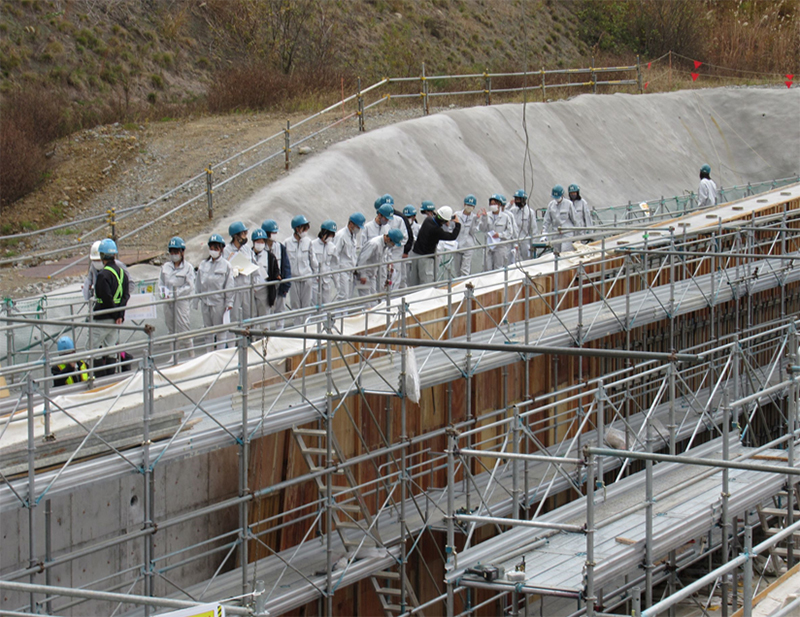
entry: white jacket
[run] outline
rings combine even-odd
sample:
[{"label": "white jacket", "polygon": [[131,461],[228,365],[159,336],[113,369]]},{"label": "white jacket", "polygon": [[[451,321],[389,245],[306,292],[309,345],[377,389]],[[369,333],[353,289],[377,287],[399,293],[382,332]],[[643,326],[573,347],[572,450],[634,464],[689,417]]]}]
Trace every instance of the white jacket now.
[{"label": "white jacket", "polygon": [[218,291],[218,293],[195,299],[194,304],[195,308],[201,303],[207,306],[214,307],[222,306],[233,307],[233,292],[234,284],[233,269],[228,261],[223,256],[213,261],[210,257],[200,262],[195,280],[195,293]]},{"label": "white jacket", "polygon": [[159,278],[159,286],[163,289],[162,298],[167,297],[172,297],[173,292],[175,298],[185,297],[194,293],[195,283],[195,271],[193,266],[184,259],[178,267],[171,261],[166,262],[162,266]]},{"label": "white jacket", "polygon": [[301,277],[310,275],[317,271],[318,266],[315,254],[312,248],[312,240],[306,236],[298,240],[293,234],[283,242],[285,246],[292,270],[292,277]]}]

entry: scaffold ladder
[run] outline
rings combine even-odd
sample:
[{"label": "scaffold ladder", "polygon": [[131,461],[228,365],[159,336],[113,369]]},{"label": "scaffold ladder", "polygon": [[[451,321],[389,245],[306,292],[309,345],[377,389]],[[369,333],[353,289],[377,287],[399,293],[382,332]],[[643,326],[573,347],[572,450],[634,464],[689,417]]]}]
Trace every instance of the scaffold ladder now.
[{"label": "scaffold ladder", "polygon": [[[405,607],[401,603],[402,591],[401,593],[400,573],[387,570],[376,573],[371,579],[372,584],[380,600],[384,613],[386,617],[392,617],[407,611],[413,608],[419,607],[419,601],[407,576],[404,581],[405,595]],[[416,613],[416,615],[422,615],[421,611]]]},{"label": "scaffold ladder", "polygon": [[[373,527],[373,518],[363,497],[357,487],[357,483],[351,469],[347,467],[338,467],[333,473],[333,479],[344,479],[347,485],[333,484],[333,500],[334,506],[332,514],[333,524],[347,553],[362,544],[362,538],[346,534],[347,529],[358,530],[364,534],[368,534],[368,538],[363,542],[364,546],[373,547],[381,545],[378,529]],[[326,444],[327,435],[324,429],[311,429],[292,427],[292,433],[311,472],[319,471],[325,468],[323,461],[328,452]],[[331,450],[334,465],[347,461],[334,435],[331,435]],[[323,475],[315,478],[319,493],[324,499],[326,495],[326,483]],[[312,446],[306,443],[306,439],[316,439],[316,444]]]}]

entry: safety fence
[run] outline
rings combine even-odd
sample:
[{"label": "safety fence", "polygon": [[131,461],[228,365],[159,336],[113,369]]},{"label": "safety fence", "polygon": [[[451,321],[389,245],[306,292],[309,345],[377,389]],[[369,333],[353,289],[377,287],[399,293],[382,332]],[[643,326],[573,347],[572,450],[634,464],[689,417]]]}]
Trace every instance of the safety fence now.
[{"label": "safety fence", "polygon": [[[183,338],[230,332],[229,347],[185,367],[169,368],[177,337],[159,337],[146,327],[119,327],[120,334],[141,336],[115,348],[61,357],[66,360],[126,350],[132,378],[91,398],[66,398],[52,391],[47,356],[2,369],[9,384],[0,443],[18,445],[16,452],[5,450],[0,508],[34,508],[95,481],[138,474],[149,485],[163,465],[232,445],[248,460],[248,448],[261,448],[255,461],[282,455],[280,433],[291,429],[299,447],[291,455],[298,466],[307,461],[309,472],[269,482],[269,470],[241,471],[239,496],[190,512],[155,518],[155,506],[148,496],[142,529],[68,553],[41,556],[40,547],[31,546],[31,566],[3,578],[33,577],[76,559],[127,542],[145,543],[144,561],[121,574],[120,590],[140,586],[145,596],[160,595],[184,565],[215,562],[202,585],[220,599],[233,584],[242,593],[251,593],[259,574],[278,572],[266,594],[275,607],[289,606],[280,576],[304,579],[309,597],[331,596],[361,562],[354,559],[336,573],[330,543],[324,579],[307,574],[299,548],[275,569],[274,546],[312,546],[316,529],[327,530],[325,542],[357,541],[357,550],[397,546],[397,538],[415,540],[411,550],[391,557],[405,563],[438,513],[455,532],[456,497],[463,524],[472,516],[503,516],[518,507],[519,490],[546,499],[550,484],[587,490],[579,476],[552,469],[540,479],[512,474],[500,483],[500,468],[477,479],[482,467],[493,468],[492,452],[514,424],[512,405],[526,421],[528,454],[579,458],[586,428],[602,430],[594,399],[603,384],[608,422],[619,427],[626,447],[647,444],[642,427],[630,419],[663,402],[666,391],[663,362],[677,363],[672,378],[681,401],[691,401],[679,420],[667,422],[668,439],[694,443],[695,436],[715,424],[714,395],[738,374],[747,375],[729,396],[741,402],[744,439],[751,439],[760,398],[780,393],[787,343],[798,304],[794,255],[798,248],[797,203],[786,202],[717,226],[698,213],[683,226],[650,227],[646,234],[624,227],[612,231],[625,233],[573,258],[546,258],[474,278],[465,286],[456,281],[411,297],[412,289],[379,295],[380,307],[364,313],[360,305],[319,307],[282,317],[301,317],[304,328],[275,332],[277,315],[185,334]],[[152,539],[157,532],[229,507],[239,509],[241,526],[168,552],[156,552]],[[418,373],[420,391],[438,385],[451,392],[437,415],[429,409],[409,439],[409,427],[395,423],[407,414],[412,387],[403,375]],[[444,448],[448,424],[456,425],[468,448],[488,452],[456,467],[454,448]],[[339,436],[374,420],[382,437],[352,439],[336,453],[334,418]],[[84,331],[93,323],[42,319],[36,327]],[[305,497],[289,508],[270,500],[279,491],[295,488]],[[248,564],[258,556],[262,567],[227,573],[234,559]],[[470,396],[460,405],[452,381],[466,380]],[[599,364],[565,366],[568,356],[592,358]],[[31,588],[30,609],[52,600]],[[702,330],[683,320],[694,313],[709,321]],[[345,468],[362,469],[360,477],[333,480]],[[401,413],[383,425],[388,399]],[[68,396],[82,393],[88,383],[58,389]],[[509,351],[526,369],[511,373]],[[131,437],[119,433],[126,422],[138,428]],[[307,489],[320,481],[325,489],[310,498]],[[598,462],[601,479],[616,467]],[[396,347],[419,347],[413,358]],[[219,397],[225,381],[234,398]],[[188,597],[201,598],[206,590],[197,588]],[[603,338],[610,349],[593,348]],[[5,331],[19,325],[10,317]],[[408,523],[416,515],[422,527]],[[487,512],[472,513],[482,503]]]}]

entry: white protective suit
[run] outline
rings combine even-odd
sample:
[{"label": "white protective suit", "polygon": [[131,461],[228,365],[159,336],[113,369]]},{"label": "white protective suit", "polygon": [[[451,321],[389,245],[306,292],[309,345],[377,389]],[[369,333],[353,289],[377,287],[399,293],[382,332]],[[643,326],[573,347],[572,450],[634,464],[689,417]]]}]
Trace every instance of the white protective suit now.
[{"label": "white protective suit", "polygon": [[519,241],[518,248],[518,252],[519,260],[528,260],[531,256],[531,249],[530,245],[533,240],[538,237],[538,226],[533,212],[527,204],[521,207],[512,202],[507,206],[506,210],[511,214],[514,219],[517,232],[516,237]]},{"label": "white protective suit", "polygon": [[[295,310],[312,307],[312,290],[314,281],[310,278],[303,280],[294,279],[314,274],[318,268],[316,257],[312,248],[312,241],[307,235],[302,237],[298,240],[294,234],[288,238],[284,242],[291,265],[292,271],[292,285],[289,293],[291,309]],[[295,318],[295,325],[302,325],[305,317],[299,316]]]},{"label": "white protective suit", "polygon": [[373,238],[384,235],[388,232],[389,228],[388,224],[380,226],[373,218],[365,223],[364,227],[361,233],[361,245],[362,247],[369,243]]},{"label": "white protective suit", "polygon": [[387,271],[387,265],[391,260],[391,246],[387,245],[383,235],[371,239],[368,243],[363,245],[358,259],[358,271],[360,276],[367,279],[367,289],[359,289],[359,295],[364,296],[377,293],[386,289]]},{"label": "white protective suit", "polygon": [[[360,230],[353,234],[348,225],[337,231],[333,241],[335,247],[334,254],[336,261],[336,266],[332,269],[356,268],[358,260]],[[353,297],[353,292],[355,280],[353,271],[340,273],[336,275],[337,301],[347,300]]]},{"label": "white protective suit", "polygon": [[267,282],[267,278],[269,273],[269,251],[266,247],[260,252],[253,251],[253,263],[260,267],[259,271],[255,272],[251,276],[255,283],[254,296],[254,307],[255,312],[252,317],[262,317],[270,314],[270,309],[268,299],[268,288],[262,285]]},{"label": "white protective suit", "polygon": [[[218,292],[194,299],[193,306],[196,310],[200,306],[204,327],[218,326],[223,323],[224,314],[226,310],[231,310],[234,304],[235,288],[233,269],[224,257],[220,257],[214,260],[209,257],[201,262],[198,268],[195,279],[195,293]],[[221,342],[227,339],[224,334],[208,335],[205,342],[211,346],[215,341]]]},{"label": "white protective suit", "polygon": [[[572,201],[574,212],[575,210],[575,227],[591,227],[595,226],[592,216],[592,211],[585,199],[579,197],[579,199]],[[589,230],[576,230],[575,235],[588,235],[593,232]],[[587,240],[583,240],[582,242],[587,242]]]},{"label": "white protective suit", "polygon": [[713,180],[709,178],[704,178],[700,180],[698,191],[698,207],[702,208],[715,206],[718,202],[717,187]]},{"label": "white protective suit", "polygon": [[401,262],[405,245],[408,241],[408,231],[405,220],[401,213],[395,210],[395,213],[393,217],[384,228],[386,233],[392,229],[397,229],[401,231],[403,238],[401,246],[390,246],[390,261],[394,261],[392,272],[393,270],[391,288],[398,289],[404,286],[403,280],[404,268]]},{"label": "white protective suit", "polygon": [[[231,316],[231,321],[237,321],[251,319],[251,283],[253,279],[252,275],[239,274],[234,267],[234,285],[238,290],[234,297],[234,304]],[[231,243],[224,248],[223,257],[229,261],[235,258],[237,254],[242,253],[250,264],[253,262],[253,253],[247,243],[238,249]]]},{"label": "white protective suit", "polygon": [[517,238],[516,226],[513,217],[506,210],[501,208],[496,214],[489,212],[482,218],[479,228],[487,234],[487,247],[485,257],[485,270],[489,271],[503,268],[510,263],[509,259],[511,251],[511,244],[498,245],[494,244],[489,240],[489,236],[497,234],[496,242],[512,240]]},{"label": "white protective suit", "polygon": [[[464,249],[474,248],[480,244],[478,235],[480,222],[478,215],[473,207],[472,213],[468,214],[463,210],[457,213],[458,219],[461,224],[461,230],[457,240],[457,249]],[[456,261],[455,275],[459,277],[471,275],[473,254],[475,250],[468,250],[464,252],[457,254]]]},{"label": "white protective suit", "polygon": [[[313,279],[312,290],[312,306],[328,304],[334,300],[337,292],[334,277],[328,274],[334,269],[337,262],[335,245],[332,238],[329,238],[327,242],[324,242],[318,237],[312,241],[312,248],[317,262],[315,273],[319,275],[318,279]],[[322,299],[319,298],[320,281],[321,279]]]},{"label": "white protective suit", "polygon": [[[174,299],[174,301],[163,305],[166,325],[170,334],[187,332],[190,328],[191,299],[181,299],[193,294],[195,289],[195,269],[188,261],[184,260],[178,265],[170,261],[163,263],[159,278],[159,286],[161,294],[161,299]],[[177,348],[192,350],[192,344],[190,338],[177,341]],[[188,357],[193,357],[191,350]]]},{"label": "white protective suit", "polygon": [[[565,240],[572,236],[574,232],[566,231],[559,233],[558,228],[573,228],[576,224],[576,215],[571,201],[563,198],[560,200],[553,199],[549,204],[544,218],[542,242],[551,242],[554,253],[558,254],[564,252],[572,251],[574,249],[572,242]],[[559,242],[560,239],[565,241]]]}]

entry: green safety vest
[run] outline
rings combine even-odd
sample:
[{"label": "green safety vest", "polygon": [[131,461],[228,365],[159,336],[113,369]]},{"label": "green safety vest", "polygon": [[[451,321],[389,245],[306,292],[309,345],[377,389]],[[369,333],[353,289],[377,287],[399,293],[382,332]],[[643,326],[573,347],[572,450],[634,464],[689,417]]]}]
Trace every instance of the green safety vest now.
[{"label": "green safety vest", "polygon": [[[76,364],[78,364],[78,370],[82,372],[78,376],[81,381],[88,381],[88,375],[86,372],[88,369],[86,365],[82,360]],[[66,378],[65,385],[71,385],[75,383],[75,375],[71,375]],[[67,364],[59,364],[58,367],[59,371],[65,371],[67,367]]]},{"label": "green safety vest", "polygon": [[[124,276],[122,270],[118,273],[115,269],[110,266],[106,266],[102,269],[112,272],[116,279],[117,279],[118,285],[117,289],[113,297],[113,300],[116,305],[120,304],[123,294],[123,282]],[[96,298],[98,303],[102,304],[102,299]]]}]

